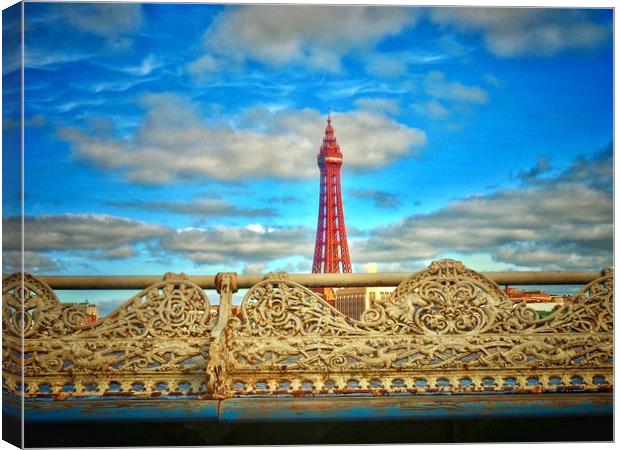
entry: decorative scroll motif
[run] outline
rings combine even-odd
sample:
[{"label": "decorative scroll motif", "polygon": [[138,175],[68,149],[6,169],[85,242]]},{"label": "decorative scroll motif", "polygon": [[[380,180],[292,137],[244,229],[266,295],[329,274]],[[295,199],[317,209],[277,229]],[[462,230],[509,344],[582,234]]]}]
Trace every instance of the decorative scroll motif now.
[{"label": "decorative scroll motif", "polygon": [[[377,299],[358,322],[340,313],[312,291],[292,281],[286,273],[272,273],[249,290],[242,301],[240,318],[232,316],[232,295],[237,290],[235,273],[217,274],[216,285],[220,298],[219,316],[211,318],[209,301],[204,291],[183,275],[166,274],[163,281],[147,288],[106,317],[89,325],[76,305],[61,303],[49,287],[30,275],[15,275],[3,279],[3,389],[16,394],[23,391],[27,397],[50,396],[54,398],[117,396],[191,396],[221,398],[239,395],[370,395],[496,391],[504,392],[589,391],[613,389],[613,269],[609,269],[545,318],[525,303],[514,303],[492,281],[452,260],[441,260],[408,278],[387,298]],[[22,363],[26,382],[22,387],[20,374]]]},{"label": "decorative scroll motif", "polygon": [[[204,394],[204,373],[208,360],[208,339],[214,324],[210,319],[209,299],[201,288],[187,280],[186,276],[166,274],[163,281],[143,290],[109,315],[91,324],[85,325],[83,314],[75,305],[61,303],[48,285],[25,273],[22,289],[20,273],[3,280],[3,372],[7,389],[14,391],[21,389],[19,371],[23,359],[26,396],[52,395],[57,398],[72,396],[130,395],[141,396]],[[24,358],[21,357],[21,342],[20,333],[24,329]],[[24,298],[24,307],[22,312],[20,297]]]},{"label": "decorative scroll motif", "polygon": [[[28,274],[24,274],[22,287],[22,275],[18,273],[10,276],[3,280],[3,334],[18,337],[22,335],[26,338],[39,335],[61,334],[65,330],[75,330],[81,323],[85,323],[85,314],[73,305],[62,305],[52,290],[45,284]],[[24,301],[22,306],[21,297]]]},{"label": "decorative scroll motif", "polygon": [[391,297],[385,300],[379,300],[363,315],[362,320],[372,325],[375,330],[390,334],[411,334],[416,335],[439,334],[470,334],[516,332],[529,328],[533,329],[539,314],[524,303],[515,305],[494,282],[467,268],[460,261],[442,260],[431,263],[429,268],[414,275],[399,285]]},{"label": "decorative scroll motif", "polygon": [[585,333],[613,333],[613,290],[614,276],[612,268],[607,268],[602,271],[602,276],[582,289],[567,303],[555,311],[545,319],[528,321],[524,319],[526,323],[530,324],[536,332],[549,332],[554,331],[566,333],[574,332]]},{"label": "decorative scroll motif", "polygon": [[507,297],[494,282],[452,260],[440,260],[403,282],[389,298],[376,300],[360,321],[350,319],[334,309],[314,293],[281,275],[268,277],[248,291],[242,303],[242,318],[229,320],[225,350],[227,376],[219,395],[270,394],[341,394],[365,392],[373,394],[451,391],[524,391],[591,390],[610,389],[613,383],[612,343],[613,321],[613,271],[609,269],[546,318],[524,303],[516,303]]},{"label": "decorative scroll motif", "polygon": [[314,293],[300,284],[290,281],[286,275],[281,273],[271,273],[266,276],[265,280],[255,285],[247,292],[241,305],[242,320],[235,318],[231,319],[229,331],[231,335],[263,337],[270,336],[326,336],[359,335],[367,333],[369,329],[339,312]]}]

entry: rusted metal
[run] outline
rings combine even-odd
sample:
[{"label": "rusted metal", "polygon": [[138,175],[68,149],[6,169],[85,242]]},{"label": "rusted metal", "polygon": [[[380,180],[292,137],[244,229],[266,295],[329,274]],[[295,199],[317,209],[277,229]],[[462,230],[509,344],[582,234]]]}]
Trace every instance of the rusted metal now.
[{"label": "rusted metal", "polygon": [[34,276],[16,274],[3,280],[3,390],[18,395],[22,394],[22,368],[26,399],[49,398],[60,401],[78,398],[162,398],[224,399],[242,396],[337,396],[360,395],[366,398],[397,395],[448,394],[476,395],[481,392],[528,393],[584,391],[595,392],[613,389],[613,269],[607,269],[545,318],[524,302],[510,300],[493,280],[453,260],[442,260],[405,279],[389,296],[375,299],[359,321],[344,315],[297,281],[298,277],[283,272],[270,274],[253,284],[242,301],[240,314],[232,315],[232,294],[242,285],[236,273],[219,273],[213,281],[221,300],[217,316],[211,317],[209,300],[204,290],[184,274],[168,274],[95,323],[84,325],[83,312],[71,304],[61,304],[51,287]]},{"label": "rusted metal", "polygon": [[[511,417],[575,417],[611,415],[613,411],[613,395],[609,393],[580,393],[576,394],[503,395],[489,394],[440,396],[435,395],[386,397],[258,398],[237,398],[221,400],[153,399],[144,400],[112,399],[103,400],[89,399],[61,402],[39,401],[27,401],[24,408],[24,420],[29,423],[81,422],[182,421],[195,421],[229,423],[253,422],[341,421],[382,419],[387,420],[469,419]],[[4,394],[3,399],[3,413],[16,417],[21,417],[21,403],[19,398]]]},{"label": "rusted metal", "polygon": [[21,392],[21,371],[23,366],[25,397],[49,396],[59,401],[72,397],[102,397],[131,396],[135,398],[164,395],[176,392],[186,396],[205,395],[204,374],[208,358],[207,342],[214,324],[211,319],[209,300],[204,290],[187,280],[186,276],[170,274],[131,298],[109,315],[91,324],[84,325],[83,312],[71,304],[62,304],[48,285],[29,275],[25,275],[23,290],[21,276],[17,274],[3,280],[3,381],[8,392]]},{"label": "rusted metal", "polygon": [[529,395],[510,395],[488,394],[440,396],[436,395],[385,397],[368,397],[278,398],[237,398],[224,400],[219,404],[219,422],[246,422],[331,421],[370,420],[375,419],[390,420],[468,419],[511,417],[596,416],[612,413],[613,395],[584,393],[573,395],[555,395],[551,394]]},{"label": "rusted metal", "polygon": [[[397,286],[412,275],[408,273],[350,273],[342,274],[328,273],[320,274],[289,274],[291,281],[305,286],[309,288],[326,287],[390,287]],[[162,276],[37,276],[38,279],[54,289],[63,290],[98,290],[105,289],[134,290],[143,289],[160,281]],[[601,272],[546,272],[524,271],[522,272],[480,272],[480,274],[500,285],[508,284],[513,285],[584,285],[600,277]],[[195,275],[187,276],[187,280],[205,289],[216,289],[216,275]],[[264,275],[237,275],[237,289],[248,289],[263,280]]]},{"label": "rusted metal", "polygon": [[241,317],[229,319],[220,356],[226,365],[222,370],[226,375],[215,394],[222,398],[233,396],[273,395],[283,391],[292,396],[316,395],[320,393],[370,395],[424,393],[472,393],[484,391],[519,392],[563,391],[572,388],[591,391],[606,389],[613,385],[612,345],[613,339],[613,271],[609,269],[548,316],[543,318],[525,302],[514,302],[490,279],[465,267],[458,261],[442,260],[403,281],[389,297],[376,299],[359,321],[344,315],[286,273],[271,273],[247,292],[241,304]]}]

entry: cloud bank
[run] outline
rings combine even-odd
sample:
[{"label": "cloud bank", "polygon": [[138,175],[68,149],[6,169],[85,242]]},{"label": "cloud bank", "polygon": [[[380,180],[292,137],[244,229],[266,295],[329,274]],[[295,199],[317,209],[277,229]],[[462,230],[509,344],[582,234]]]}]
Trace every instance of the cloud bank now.
[{"label": "cloud bank", "polygon": [[599,45],[611,35],[610,26],[597,23],[590,18],[585,11],[565,9],[517,8],[432,8],[430,12],[430,19],[436,23],[460,32],[481,34],[488,50],[493,54],[500,57],[538,56],[542,57],[554,55],[565,50],[576,49],[591,49]]},{"label": "cloud bank", "polygon": [[[467,53],[460,44],[448,37],[446,42],[438,42],[441,51],[432,52],[417,50],[382,52],[378,44],[389,37],[399,35],[423,21],[430,22],[453,33],[480,35],[487,49],[497,57],[548,57],[567,50],[586,50],[598,47],[611,35],[611,25],[596,22],[586,11],[574,9],[546,8],[475,8],[471,7],[409,8],[403,7],[273,5],[229,7],[219,14],[205,32],[203,38],[204,53],[188,65],[189,72],[197,78],[226,69],[241,69],[250,61],[273,69],[286,65],[300,65],[312,70],[340,73],[344,70],[343,58],[363,54],[366,71],[372,75],[382,77],[396,77],[405,75],[411,68],[424,64],[432,64],[450,57]],[[416,48],[416,42],[412,37],[411,47]]]},{"label": "cloud bank", "polygon": [[[351,252],[356,263],[373,262],[410,264],[436,258],[446,253],[475,254],[486,253],[495,261],[519,267],[546,270],[596,270],[613,263],[613,202],[611,188],[611,154],[609,150],[591,159],[577,159],[570,168],[553,177],[538,180],[535,184],[518,189],[501,190],[489,195],[478,195],[455,201],[432,213],[413,215],[396,224],[371,231],[369,239],[356,242]],[[530,172],[540,172],[539,163]]]},{"label": "cloud bank", "polygon": [[[272,177],[282,179],[312,178],[317,174],[314,160],[324,134],[325,116],[313,109],[290,109],[271,111],[262,107],[249,108],[234,116],[223,119],[202,116],[196,105],[187,99],[173,94],[152,94],[142,97],[142,104],[146,110],[145,118],[133,135],[126,139],[116,138],[109,134],[90,132],[68,127],[60,129],[60,136],[72,144],[73,155],[105,171],[119,171],[131,181],[147,184],[161,184],[205,177],[221,181],[237,181]],[[338,113],[333,120],[347,166],[353,170],[374,169],[382,167],[400,158],[413,155],[426,143],[426,134],[421,130],[406,126],[378,112],[365,109]]]},{"label": "cloud bank", "polygon": [[163,237],[161,241],[162,248],[167,251],[178,253],[197,263],[208,264],[234,263],[240,261],[248,263],[258,263],[296,255],[311,255],[313,250],[312,239],[314,230],[304,227],[278,228],[266,228],[260,225],[251,225],[246,227],[217,227],[209,229],[192,229],[176,231]]},{"label": "cloud bank", "polygon": [[70,4],[58,5],[55,9],[54,17],[77,30],[84,33],[95,35],[104,39],[108,48],[115,50],[124,50],[131,47],[133,40],[133,34],[142,26],[143,18],[141,5],[137,4],[99,3],[92,3],[88,4]]},{"label": "cloud bank", "polygon": [[[397,223],[359,233],[350,230],[352,263],[358,270],[366,263],[379,263],[383,270],[413,270],[433,259],[449,256],[488,255],[492,261],[517,269],[556,270],[598,270],[613,263],[613,231],[612,146],[592,158],[577,158],[568,169],[551,174],[550,164],[543,158],[522,177],[525,184],[520,188],[505,189],[483,195],[474,195],[454,201],[432,213],[412,215]],[[64,267],[64,260],[56,252],[82,252],[92,259],[129,259],[137,257],[135,244],[146,243],[152,253],[169,258],[171,254],[181,256],[198,265],[231,265],[252,273],[265,267],[271,262],[292,257],[308,258],[312,255],[315,229],[307,227],[269,227],[256,223],[240,227],[224,227],[173,229],[115,216],[84,214],[63,214],[25,217],[26,269],[34,272],[59,270]],[[3,218],[4,271],[16,270],[19,265],[19,217]],[[384,191],[355,191],[351,195],[376,201],[378,206],[392,207],[394,198]]]},{"label": "cloud bank", "polygon": [[122,201],[110,203],[113,206],[131,209],[139,209],[161,211],[165,211],[177,214],[206,217],[254,217],[258,216],[269,217],[274,217],[278,215],[274,209],[270,208],[240,208],[222,199],[197,198],[190,202],[156,201],[148,201],[144,200],[132,201]]},{"label": "cloud bank", "polygon": [[397,195],[393,193],[379,190],[351,190],[349,194],[353,197],[372,201],[375,207],[386,209],[397,209],[400,205],[400,201]]},{"label": "cloud bank", "polygon": [[415,9],[363,6],[290,6],[282,5],[264,6],[229,7],[220,14],[205,32],[204,39],[205,53],[189,65],[190,72],[196,76],[218,70],[225,66],[243,65],[249,60],[273,67],[289,64],[298,64],[331,72],[342,71],[341,59],[346,53],[369,50],[384,38],[398,34],[406,27],[415,24],[418,13]]}]

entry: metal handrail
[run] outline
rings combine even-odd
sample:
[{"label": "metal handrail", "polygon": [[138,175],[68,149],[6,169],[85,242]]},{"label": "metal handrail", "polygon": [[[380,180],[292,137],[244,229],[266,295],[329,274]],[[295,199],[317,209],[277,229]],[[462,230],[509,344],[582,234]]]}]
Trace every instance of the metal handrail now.
[{"label": "metal handrail", "polygon": [[[53,289],[68,290],[100,290],[107,289],[132,290],[143,289],[163,280],[161,276],[130,276],[119,275],[115,276],[36,276]],[[289,274],[289,279],[310,288],[327,287],[391,287],[396,286],[412,275],[408,273],[350,273],[324,274]],[[482,275],[501,285],[581,285],[586,284],[601,276],[601,272],[591,271],[572,272],[564,271],[560,272],[540,271],[515,271],[513,272],[478,272]],[[205,289],[216,289],[216,275],[187,276],[188,280]],[[242,289],[251,287],[264,279],[264,275],[237,275],[237,287]]]}]

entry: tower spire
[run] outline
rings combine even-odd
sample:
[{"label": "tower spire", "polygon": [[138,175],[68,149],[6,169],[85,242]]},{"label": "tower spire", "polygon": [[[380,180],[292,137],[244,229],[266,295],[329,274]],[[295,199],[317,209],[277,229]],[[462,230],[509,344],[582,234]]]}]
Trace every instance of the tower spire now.
[{"label": "tower spire", "polygon": [[349,253],[341,192],[341,184],[340,173],[343,159],[332,124],[330,106],[323,141],[317,156],[317,161],[320,172],[320,192],[318,221],[312,273],[348,273],[352,271]]}]

